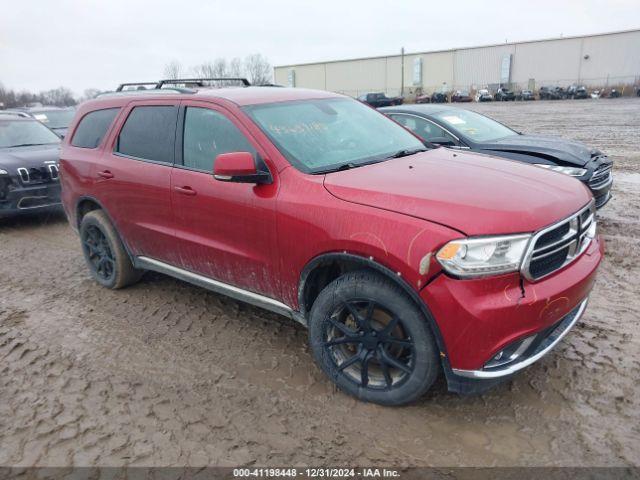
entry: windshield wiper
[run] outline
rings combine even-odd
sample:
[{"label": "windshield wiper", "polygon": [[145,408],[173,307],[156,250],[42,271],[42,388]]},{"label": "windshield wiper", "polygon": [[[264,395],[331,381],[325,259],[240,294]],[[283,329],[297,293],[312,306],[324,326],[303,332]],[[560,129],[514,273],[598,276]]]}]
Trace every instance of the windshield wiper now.
[{"label": "windshield wiper", "polygon": [[7,148],[23,147],[45,145],[54,144],[52,143],[26,143],[22,144],[12,145],[8,147]]},{"label": "windshield wiper", "polygon": [[425,152],[429,150],[425,148],[418,148],[416,149],[402,149],[387,157],[388,159],[399,158],[413,155],[421,152]]},{"label": "windshield wiper", "polygon": [[359,167],[360,166],[365,165],[363,164],[358,164],[351,162],[343,164],[342,164],[338,166],[323,170],[319,170],[312,173],[317,174],[322,174],[334,172],[347,170]]}]

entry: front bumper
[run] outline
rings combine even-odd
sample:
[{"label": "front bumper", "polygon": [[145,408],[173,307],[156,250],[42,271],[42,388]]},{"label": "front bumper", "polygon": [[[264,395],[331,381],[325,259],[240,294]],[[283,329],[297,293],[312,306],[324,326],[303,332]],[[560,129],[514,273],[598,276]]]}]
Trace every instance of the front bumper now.
[{"label": "front bumper", "polygon": [[577,322],[582,317],[588,302],[588,298],[581,302],[570,312],[555,324],[525,339],[514,342],[513,352],[504,364],[493,368],[486,368],[479,370],[472,370],[452,369],[453,374],[464,377],[478,379],[494,379],[509,376],[521,370],[534,363],[552,350]]},{"label": "front bumper", "polygon": [[[578,259],[543,279],[532,283],[523,279],[519,273],[493,277],[466,280],[456,279],[442,274],[421,291],[421,297],[437,322],[446,351],[445,369],[450,390],[461,392],[480,391],[499,382],[536,361],[551,350],[558,342],[556,327],[573,312],[582,314],[589,294],[595,281],[597,268],[603,256],[603,243],[598,235]],[[504,368],[491,368],[489,363],[496,355],[523,340],[535,336],[523,351],[518,352],[517,360],[507,364]],[[576,314],[575,321],[563,325],[563,337],[578,319]]]},{"label": "front bumper", "polygon": [[0,216],[6,216],[36,211],[39,210],[59,207],[61,204],[61,188],[59,182],[53,182],[29,186],[13,186],[18,182],[14,182],[10,187],[7,187],[0,199]]}]

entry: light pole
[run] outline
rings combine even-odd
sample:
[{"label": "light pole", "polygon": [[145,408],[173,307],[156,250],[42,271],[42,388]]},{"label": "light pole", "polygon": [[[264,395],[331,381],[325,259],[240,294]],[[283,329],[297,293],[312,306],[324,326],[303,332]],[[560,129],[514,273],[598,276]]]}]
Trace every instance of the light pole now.
[{"label": "light pole", "polygon": [[404,62],[405,50],[403,46],[401,49],[401,84],[400,95],[404,97]]}]

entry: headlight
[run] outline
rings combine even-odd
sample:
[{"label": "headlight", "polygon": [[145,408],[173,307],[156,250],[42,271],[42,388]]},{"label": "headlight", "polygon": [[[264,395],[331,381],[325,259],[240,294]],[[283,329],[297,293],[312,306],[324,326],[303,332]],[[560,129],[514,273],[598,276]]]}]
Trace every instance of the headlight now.
[{"label": "headlight", "polygon": [[575,177],[579,177],[584,175],[588,171],[582,168],[559,166],[555,165],[541,164],[534,164],[539,167],[544,168],[569,175]]},{"label": "headlight", "polygon": [[454,275],[461,277],[475,277],[519,271],[531,234],[494,237],[483,237],[455,240],[448,243],[437,252],[436,257],[445,270]]},{"label": "headlight", "polygon": [[0,169],[0,175],[8,175],[8,171],[4,170],[5,169]]}]

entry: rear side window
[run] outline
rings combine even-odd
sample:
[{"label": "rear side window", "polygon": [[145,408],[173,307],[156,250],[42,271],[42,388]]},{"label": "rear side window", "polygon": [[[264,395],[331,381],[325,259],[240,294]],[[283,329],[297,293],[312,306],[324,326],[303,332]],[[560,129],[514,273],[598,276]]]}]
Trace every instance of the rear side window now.
[{"label": "rear side window", "polygon": [[139,106],[132,110],[120,132],[116,149],[117,152],[132,157],[166,163],[173,163],[177,114],[177,106]]},{"label": "rear side window", "polygon": [[70,145],[77,147],[94,149],[98,147],[112,122],[119,112],[120,108],[111,108],[109,109],[97,110],[89,113],[84,116],[77,127]]},{"label": "rear side window", "polygon": [[193,169],[211,172],[213,168],[214,160],[219,154],[241,151],[255,154],[255,150],[245,136],[232,122],[219,112],[205,108],[193,107],[187,107],[185,116],[183,144],[183,165]]}]

